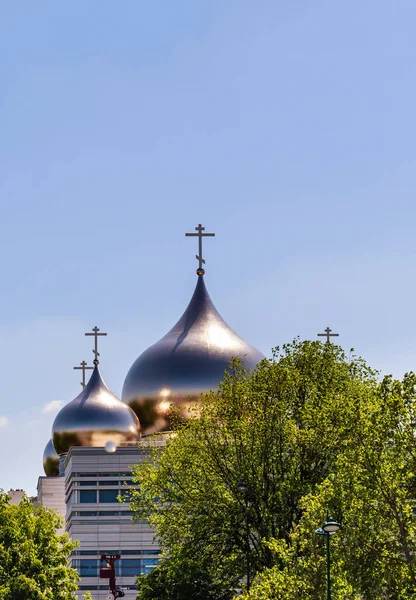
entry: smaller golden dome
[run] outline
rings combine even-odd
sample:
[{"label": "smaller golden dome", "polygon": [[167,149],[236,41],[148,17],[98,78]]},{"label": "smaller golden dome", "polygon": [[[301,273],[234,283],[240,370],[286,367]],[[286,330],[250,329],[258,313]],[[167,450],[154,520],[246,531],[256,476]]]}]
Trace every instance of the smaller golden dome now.
[{"label": "smaller golden dome", "polygon": [[125,404],[120,401],[107,387],[102,379],[97,363],[92,375],[85,389],[71,402],[64,406],[56,416],[52,429],[52,437],[54,448],[59,455],[66,453],[72,446],[104,447],[107,442],[111,441],[119,445],[138,442],[141,436],[140,422],[134,412]]},{"label": "smaller golden dome", "polygon": [[51,477],[59,475],[59,456],[56,451],[51,440],[50,439],[45,448],[43,455],[43,465],[46,476]]}]

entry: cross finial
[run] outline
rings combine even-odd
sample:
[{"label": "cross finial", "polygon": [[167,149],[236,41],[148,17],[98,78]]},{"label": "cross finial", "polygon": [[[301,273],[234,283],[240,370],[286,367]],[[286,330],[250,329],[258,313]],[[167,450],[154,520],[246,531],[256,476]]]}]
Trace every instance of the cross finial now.
[{"label": "cross finial", "polygon": [[87,365],[86,361],[83,360],[80,364],[82,366],[74,366],[73,369],[76,370],[82,370],[82,380],[81,385],[83,388],[83,390],[86,386],[85,371],[87,370],[91,370],[94,368]]},{"label": "cross finial", "polygon": [[92,329],[92,333],[85,333],[85,336],[94,336],[95,340],[93,352],[95,356],[94,362],[93,360],[94,365],[98,365],[99,363],[98,357],[100,356],[99,352],[98,351],[98,337],[101,336],[107,336],[107,333],[99,333],[100,329],[96,326]]},{"label": "cross finial", "polygon": [[198,233],[187,233],[184,235],[191,237],[199,237],[198,243],[199,241],[198,249],[199,247],[199,254],[195,257],[199,262],[199,266],[197,270],[197,275],[204,275],[205,271],[202,265],[206,263],[202,255],[202,237],[214,237],[216,233],[202,233],[206,230],[201,224],[197,224],[199,225],[195,229]]},{"label": "cross finial", "polygon": [[322,336],[327,338],[327,342],[328,344],[331,340],[329,339],[332,337],[337,337],[340,335],[337,333],[331,333],[332,330],[328,327],[324,330],[326,332],[324,333],[318,333],[317,336]]}]

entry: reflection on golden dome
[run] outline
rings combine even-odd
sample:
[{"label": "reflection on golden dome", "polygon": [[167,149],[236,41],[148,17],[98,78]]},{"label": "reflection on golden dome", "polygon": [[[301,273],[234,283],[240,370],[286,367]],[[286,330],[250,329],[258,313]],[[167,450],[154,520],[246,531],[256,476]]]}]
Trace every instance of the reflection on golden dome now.
[{"label": "reflection on golden dome", "polygon": [[131,367],[124,382],[122,398],[138,415],[144,433],[170,430],[171,426],[172,412],[171,405],[183,407],[182,415],[187,416],[187,407],[199,397],[201,393],[217,388],[232,357],[242,357],[246,369],[253,369],[264,357],[258,350],[240,338],[224,321],[217,311],[211,300],[205,285],[202,271],[198,276],[197,284],[192,298],[185,312],[175,326],[163,338],[141,354]]},{"label": "reflection on golden dome", "polygon": [[45,448],[43,455],[43,465],[46,476],[51,477],[59,475],[59,456],[56,451],[51,440],[50,439]]},{"label": "reflection on golden dome", "polygon": [[90,380],[84,390],[71,402],[63,407],[56,417],[52,428],[53,438],[53,444],[58,454],[66,453],[73,446],[104,447],[107,442],[112,441],[118,445],[137,442],[141,437],[140,423],[137,417],[131,409],[120,401],[106,386],[96,365]]}]

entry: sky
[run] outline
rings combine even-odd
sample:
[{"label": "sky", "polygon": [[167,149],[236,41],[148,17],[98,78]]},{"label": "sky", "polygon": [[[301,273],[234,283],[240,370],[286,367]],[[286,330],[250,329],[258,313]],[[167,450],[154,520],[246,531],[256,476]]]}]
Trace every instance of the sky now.
[{"label": "sky", "polygon": [[306,0],[279,2],[274,0],[144,1],[75,0],[67,2],[21,0],[0,5],[0,374],[0,488],[22,488],[34,495],[42,464],[42,456],[56,411],[80,392],[80,374],[72,366],[93,359],[91,339],[83,335],[96,325],[109,334],[100,342],[102,377],[118,397],[127,371],[138,355],[170,329],[184,310],[195,288],[196,240],[184,236],[200,222],[217,235],[205,241],[206,283],[218,311],[238,334],[270,356],[271,348],[295,338],[313,339],[329,325],[347,352],[352,347],[375,368],[399,377],[416,366],[415,274],[416,106],[416,3],[412,0]]}]

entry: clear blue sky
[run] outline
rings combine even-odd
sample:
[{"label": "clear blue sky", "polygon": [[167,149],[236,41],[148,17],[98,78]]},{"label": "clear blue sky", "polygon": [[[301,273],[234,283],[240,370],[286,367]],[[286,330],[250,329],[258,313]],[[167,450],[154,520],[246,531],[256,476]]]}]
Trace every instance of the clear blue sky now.
[{"label": "clear blue sky", "polygon": [[53,401],[69,402],[80,390],[78,375],[71,366],[92,358],[91,343],[82,334],[96,324],[110,334],[101,344],[103,377],[118,396],[128,369],[139,353],[170,329],[185,307],[195,286],[195,241],[183,237],[200,221],[218,236],[206,242],[207,285],[219,312],[240,335],[269,355],[271,347],[296,337],[313,338],[328,325],[341,334],[340,342],[347,349],[353,347],[375,367],[399,375],[416,367],[415,275],[416,101],[416,3],[412,0],[305,0],[290,2],[234,0],[114,1],[26,1],[3,3],[0,10],[0,356],[2,376],[0,411],[1,488],[22,487],[33,493],[42,467],[41,459],[55,413],[43,411]]}]

